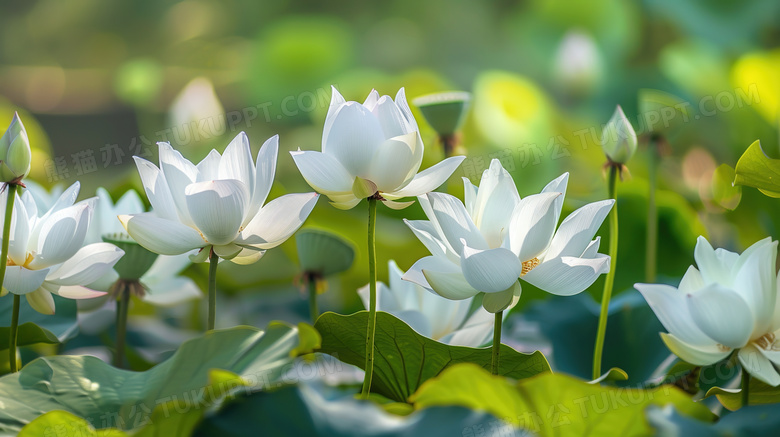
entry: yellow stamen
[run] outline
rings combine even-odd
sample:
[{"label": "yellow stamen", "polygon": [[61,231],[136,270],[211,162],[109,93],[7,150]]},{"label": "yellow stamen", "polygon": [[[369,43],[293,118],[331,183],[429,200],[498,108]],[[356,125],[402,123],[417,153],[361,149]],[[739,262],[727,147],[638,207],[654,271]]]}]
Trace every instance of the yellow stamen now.
[{"label": "yellow stamen", "polygon": [[[33,255],[32,253],[28,253],[26,257],[25,262],[20,265],[24,266],[27,266],[33,259]],[[7,266],[15,266],[19,265],[14,262],[9,256],[7,259]]]},{"label": "yellow stamen", "polygon": [[536,257],[532,259],[527,261],[522,262],[522,266],[521,277],[525,275],[540,264],[540,260]]},{"label": "yellow stamen", "polygon": [[773,350],[775,345],[776,338],[774,334],[770,332],[757,339],[754,343],[760,347],[765,350]]}]

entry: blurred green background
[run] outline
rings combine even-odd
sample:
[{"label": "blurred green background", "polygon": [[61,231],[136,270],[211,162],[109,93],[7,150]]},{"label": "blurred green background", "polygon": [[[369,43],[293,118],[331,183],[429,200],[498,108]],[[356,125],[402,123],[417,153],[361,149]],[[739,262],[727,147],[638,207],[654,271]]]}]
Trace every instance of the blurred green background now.
[{"label": "blurred green background", "polygon": [[[333,84],[349,99],[362,101],[372,88],[392,96],[404,85],[410,99],[433,91],[460,90],[473,92],[472,107],[464,127],[458,152],[469,156],[445,188],[461,196],[461,176],[477,180],[492,158],[500,158],[516,179],[521,195],[538,192],[548,181],[566,170],[571,174],[566,210],[607,197],[598,138],[615,105],[620,103],[643,139],[647,139],[647,120],[637,116],[639,89],[659,89],[681,99],[688,113],[676,112],[662,132],[670,148],[659,165],[659,275],[677,279],[692,262],[696,236],[704,234],[717,246],[738,250],[766,235],[778,236],[777,202],[747,188],[738,209],[730,212],[712,199],[712,173],[721,162],[733,166],[744,149],[758,138],[770,154],[778,152],[778,103],[780,99],[780,2],[769,0],[747,2],[691,0],[623,1],[618,0],[494,2],[453,1],[337,2],[299,1],[152,1],[44,0],[3,3],[0,19],[0,121],[9,122],[14,109],[22,114],[36,152],[32,177],[46,186],[83,181],[82,197],[91,196],[97,186],[106,186],[116,197],[129,187],[141,188],[131,155],[143,155],[156,162],[156,141],[169,141],[191,160],[200,160],[212,147],[221,151],[238,131],[247,131],[255,153],[264,140],[278,132],[281,146],[272,198],[287,192],[309,191],[287,151],[320,148],[322,126]],[[225,263],[220,269],[220,324],[250,323],[262,326],[268,319],[306,320],[306,301],[295,280],[299,273],[293,238],[254,265],[241,267]],[[621,234],[616,289],[622,291],[643,280],[647,194],[647,152],[644,141],[629,167],[631,176],[618,186]],[[367,282],[365,204],[346,212],[334,209],[322,198],[306,224],[339,232],[358,246],[356,262],[347,273],[331,280],[323,298],[322,308],[348,312],[361,308],[355,290]],[[378,244],[379,278],[386,281],[387,261],[394,258],[403,270],[428,253],[400,220],[424,218],[418,204],[399,212],[380,207]],[[426,148],[424,168],[444,157],[435,134],[417,113]],[[527,286],[518,309],[546,295]],[[205,266],[195,266],[187,272],[205,285]],[[193,304],[192,327],[197,326],[199,304]],[[601,281],[588,291],[598,297]],[[153,311],[138,304],[135,312]]]}]

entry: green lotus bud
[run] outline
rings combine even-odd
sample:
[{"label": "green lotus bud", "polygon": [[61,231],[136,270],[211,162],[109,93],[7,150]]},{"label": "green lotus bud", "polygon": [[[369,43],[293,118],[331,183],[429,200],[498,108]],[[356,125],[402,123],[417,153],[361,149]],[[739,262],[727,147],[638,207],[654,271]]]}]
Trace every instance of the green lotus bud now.
[{"label": "green lotus bud", "polygon": [[454,92],[447,92],[424,95],[413,100],[413,102],[420,110],[422,114],[431,127],[441,136],[453,135],[460,127],[465,117],[470,103],[471,95],[467,92]]},{"label": "green lotus bud", "polygon": [[637,148],[637,137],[633,127],[625,115],[621,107],[618,105],[614,113],[609,121],[602,131],[601,144],[603,151],[611,162],[619,164],[625,164],[633,155]]},{"label": "green lotus bud", "polygon": [[351,267],[355,254],[354,246],[344,238],[330,232],[310,228],[299,231],[296,235],[296,243],[301,267],[304,272],[313,273],[323,276],[327,276],[345,271]]},{"label": "green lotus bud", "polygon": [[12,182],[21,180],[29,174],[31,165],[31,151],[26,131],[17,113],[15,113],[10,125],[0,139],[0,182]]},{"label": "green lotus bud", "polygon": [[115,233],[102,236],[102,241],[113,244],[123,250],[125,253],[119,261],[114,265],[114,269],[122,280],[131,281],[138,281],[151,267],[159,255],[146,249],[140,245],[128,235],[123,233]]}]

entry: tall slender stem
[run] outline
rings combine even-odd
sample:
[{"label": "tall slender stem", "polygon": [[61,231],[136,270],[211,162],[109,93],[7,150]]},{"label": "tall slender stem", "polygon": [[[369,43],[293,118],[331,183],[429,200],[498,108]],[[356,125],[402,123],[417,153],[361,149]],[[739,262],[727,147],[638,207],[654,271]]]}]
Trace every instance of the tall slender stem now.
[{"label": "tall slender stem", "polygon": [[656,278],[657,249],[658,215],[657,216],[656,194],[656,177],[658,154],[657,145],[655,137],[651,135],[649,143],[648,180],[649,184],[648,193],[648,206],[647,225],[646,246],[645,269],[645,282],[650,283],[654,283]]},{"label": "tall slender stem", "polygon": [[448,134],[440,135],[439,139],[442,145],[443,150],[445,159],[450,157],[453,155],[455,148],[457,144],[457,139],[456,134]]},{"label": "tall slender stem", "polygon": [[311,320],[312,324],[314,324],[319,314],[317,299],[317,279],[312,275],[308,275],[308,279],[309,305]]},{"label": "tall slender stem", "polygon": [[[6,184],[7,192],[7,199],[4,220],[4,224],[2,236],[2,246],[0,254],[0,290],[2,290],[7,266],[8,250],[9,244],[13,207],[17,189],[17,184]],[[16,348],[19,317],[20,299],[20,295],[14,295],[13,309],[9,341],[9,368],[12,373],[17,371]]]},{"label": "tall slender stem", "polygon": [[208,312],[208,331],[214,330],[215,326],[216,310],[216,276],[218,261],[218,256],[211,248],[209,259],[210,263],[209,270],[209,289]]},{"label": "tall slender stem", "polygon": [[741,393],[742,407],[747,407],[749,404],[749,391],[750,375],[744,367],[742,369],[742,377],[741,386],[742,388]]},{"label": "tall slender stem", "polygon": [[[442,145],[444,157],[446,159],[454,155],[455,149],[458,144],[458,137],[456,133],[450,134],[444,134],[439,136],[439,140]],[[446,183],[439,187],[436,191],[442,191],[440,192],[450,193],[455,183],[451,178],[446,181]]]},{"label": "tall slender stem", "polygon": [[18,371],[18,364],[16,356],[18,329],[21,296],[14,293],[13,301],[13,308],[9,342],[9,368],[11,373],[14,373]]},{"label": "tall slender stem", "polygon": [[[618,208],[617,201],[610,212],[609,221],[609,253],[611,260],[610,269],[606,276],[602,298],[593,362],[593,380],[597,379],[601,374],[601,368],[602,356],[606,332],[609,304],[614,283],[614,276],[615,278],[618,243]],[[608,194],[610,199],[616,199],[616,182],[619,166],[611,163],[608,182]]]},{"label": "tall slender stem", "polygon": [[368,242],[370,298],[369,301],[369,316],[367,325],[366,344],[366,359],[364,368],[365,374],[361,393],[361,397],[366,400],[369,396],[373,373],[374,361],[374,348],[376,317],[376,305],[377,301],[376,294],[376,258],[375,235],[376,209],[377,199],[373,196],[368,199],[369,212],[368,219]]},{"label": "tall slender stem", "polygon": [[499,366],[500,352],[501,338],[503,315],[503,311],[498,311],[500,312],[495,313],[494,324],[493,340],[492,351],[492,362],[491,368],[492,374],[497,375],[499,374]]},{"label": "tall slender stem", "polygon": [[114,360],[114,366],[118,368],[123,368],[124,364],[124,354],[126,346],[126,333],[129,305],[129,288],[124,282],[119,285],[117,298],[116,343],[116,348]]}]

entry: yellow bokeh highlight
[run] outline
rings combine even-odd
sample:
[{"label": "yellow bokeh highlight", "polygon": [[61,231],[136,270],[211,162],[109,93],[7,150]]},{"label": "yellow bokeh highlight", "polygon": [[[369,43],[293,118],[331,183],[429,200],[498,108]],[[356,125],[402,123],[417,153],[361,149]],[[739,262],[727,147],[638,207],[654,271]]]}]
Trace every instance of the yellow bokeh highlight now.
[{"label": "yellow bokeh highlight", "polygon": [[749,87],[756,87],[759,99],[752,105],[768,122],[775,124],[778,120],[778,108],[780,104],[780,48],[772,51],[751,53],[740,58],[733,66],[731,76],[732,83],[735,88],[747,91]]},{"label": "yellow bokeh highlight", "polygon": [[475,119],[482,135],[494,144],[507,147],[528,142],[535,142],[549,137],[551,112],[548,97],[536,84],[524,77],[512,73],[500,71],[489,71],[479,76],[475,82],[474,93],[474,111]]}]

